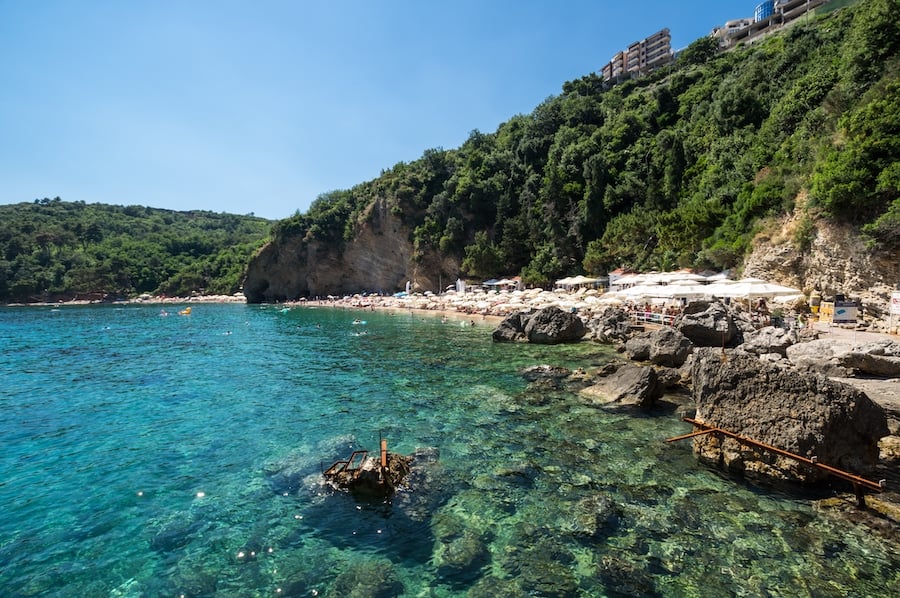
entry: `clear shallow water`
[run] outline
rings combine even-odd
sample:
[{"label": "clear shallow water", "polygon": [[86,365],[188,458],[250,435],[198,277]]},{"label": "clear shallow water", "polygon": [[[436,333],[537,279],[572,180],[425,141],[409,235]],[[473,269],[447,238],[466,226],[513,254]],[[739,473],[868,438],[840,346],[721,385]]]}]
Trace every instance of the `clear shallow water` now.
[{"label": "clear shallow water", "polygon": [[[395,314],[230,305],[198,305],[190,317],[159,317],[159,307],[121,306],[0,308],[0,439],[0,594],[7,596],[605,596],[890,596],[900,588],[900,549],[897,544],[812,509],[810,503],[744,487],[697,466],[687,442],[669,446],[663,440],[687,430],[674,414],[646,417],[605,412],[567,392],[529,388],[517,371],[540,362],[571,367],[599,365],[612,357],[607,349],[590,344],[560,347],[492,344],[487,327],[401,313]],[[320,468],[358,448],[376,449],[380,433],[398,453],[433,446],[441,457],[418,475],[421,492],[398,494],[390,504],[363,502],[327,492],[320,486]]]}]

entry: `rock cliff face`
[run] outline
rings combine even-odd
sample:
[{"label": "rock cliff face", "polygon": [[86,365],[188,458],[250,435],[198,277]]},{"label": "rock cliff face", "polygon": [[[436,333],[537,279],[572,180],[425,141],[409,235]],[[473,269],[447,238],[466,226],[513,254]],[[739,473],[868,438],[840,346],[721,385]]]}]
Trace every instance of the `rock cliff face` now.
[{"label": "rock cliff face", "polygon": [[900,281],[900,255],[896,252],[876,252],[867,248],[862,238],[854,229],[823,220],[816,221],[808,251],[800,251],[795,238],[805,216],[805,193],[797,198],[797,208],[792,215],[775,224],[755,239],[753,252],[745,260],[743,274],[777,282],[802,289],[806,294],[818,289],[825,297],[841,293],[849,300],[862,301],[866,317],[882,321],[887,317],[891,292]]},{"label": "rock cliff face", "polygon": [[263,247],[250,263],[244,285],[244,293],[250,303],[291,300],[304,297],[351,294],[361,292],[394,292],[404,289],[408,279],[416,289],[437,291],[443,273],[447,281],[454,280],[459,271],[458,264],[451,259],[439,260],[436,256],[427,254],[419,260],[414,260],[410,228],[388,209],[384,200],[373,203],[363,218],[355,238],[340,245],[297,236],[277,239]]},{"label": "rock cliff face", "polygon": [[[299,237],[278,238],[264,247],[251,262],[244,285],[245,294],[250,302],[277,301],[314,296],[351,294],[364,291],[393,292],[404,289],[408,279],[416,290],[437,292],[460,275],[459,259],[427,253],[414,259],[411,228],[387,206],[385,199],[373,203],[361,220],[354,238],[340,244]],[[863,303],[865,319],[886,322],[891,292],[900,281],[900,255],[896,252],[872,252],[854,229],[822,220],[816,222],[807,251],[798,250],[797,233],[805,219],[805,199],[801,193],[794,214],[770,226],[755,239],[753,250],[744,263],[742,274],[761,278],[799,288],[808,293],[818,289],[825,297],[840,294]]]}]

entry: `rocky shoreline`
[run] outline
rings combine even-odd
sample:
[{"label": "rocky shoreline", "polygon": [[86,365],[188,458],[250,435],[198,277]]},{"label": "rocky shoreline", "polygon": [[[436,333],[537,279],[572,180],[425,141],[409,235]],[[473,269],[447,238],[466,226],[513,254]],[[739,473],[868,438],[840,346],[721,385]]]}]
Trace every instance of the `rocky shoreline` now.
[{"label": "rocky shoreline", "polygon": [[[787,330],[770,326],[758,328],[747,316],[719,302],[692,303],[668,326],[635,326],[623,310],[612,308],[586,321],[552,306],[533,313],[510,314],[493,332],[494,341],[551,343],[584,340],[614,344],[625,359],[592,372],[565,372],[547,365],[522,373],[532,384],[566,385],[600,408],[654,410],[664,405],[682,415],[693,414],[695,421],[782,449],[811,462],[813,466],[716,434],[697,436],[691,441],[700,463],[768,485],[798,484],[830,489],[834,497],[819,502],[821,507],[848,513],[881,533],[898,534],[900,525],[900,343],[885,335],[813,328]],[[818,469],[816,463],[826,464],[876,482],[884,480],[885,491],[869,494]],[[863,495],[867,509],[853,508]]]}]

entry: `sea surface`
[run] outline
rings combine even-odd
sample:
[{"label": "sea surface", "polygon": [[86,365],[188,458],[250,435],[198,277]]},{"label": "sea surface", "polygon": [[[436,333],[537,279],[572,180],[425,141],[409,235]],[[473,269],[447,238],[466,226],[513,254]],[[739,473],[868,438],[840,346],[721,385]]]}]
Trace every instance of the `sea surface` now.
[{"label": "sea surface", "polygon": [[[519,370],[537,364],[593,368],[617,358],[610,348],[590,343],[553,347],[491,343],[488,323],[418,314],[265,306],[199,304],[188,317],[177,315],[178,307],[123,305],[0,308],[0,596],[23,596],[264,596],[900,596],[900,548],[895,540],[816,508],[811,500],[744,484],[697,465],[688,442],[666,443],[664,439],[690,431],[673,410],[643,416],[603,410],[564,390],[528,384]],[[389,501],[356,499],[323,486],[321,470],[356,449],[376,451],[383,436],[392,452],[418,455],[414,490],[402,490]]]}]

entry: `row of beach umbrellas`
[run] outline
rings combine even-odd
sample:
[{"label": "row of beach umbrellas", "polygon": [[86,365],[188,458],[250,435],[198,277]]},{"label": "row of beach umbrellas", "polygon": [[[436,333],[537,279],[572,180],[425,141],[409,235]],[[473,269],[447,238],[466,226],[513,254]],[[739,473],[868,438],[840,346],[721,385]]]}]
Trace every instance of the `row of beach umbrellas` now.
[{"label": "row of beach umbrellas", "polygon": [[[726,298],[759,298],[776,299],[788,301],[801,298],[803,294],[801,290],[755,278],[746,278],[734,281],[726,278],[707,279],[698,275],[686,275],[682,273],[660,273],[664,274],[675,274],[681,278],[670,278],[664,283],[665,278],[658,276],[634,275],[624,283],[632,284],[612,293],[613,296],[626,300],[654,298],[668,298],[666,299],[711,297]],[[617,286],[623,286],[623,279],[616,280]],[[703,284],[703,280],[710,280],[709,284]]]}]

